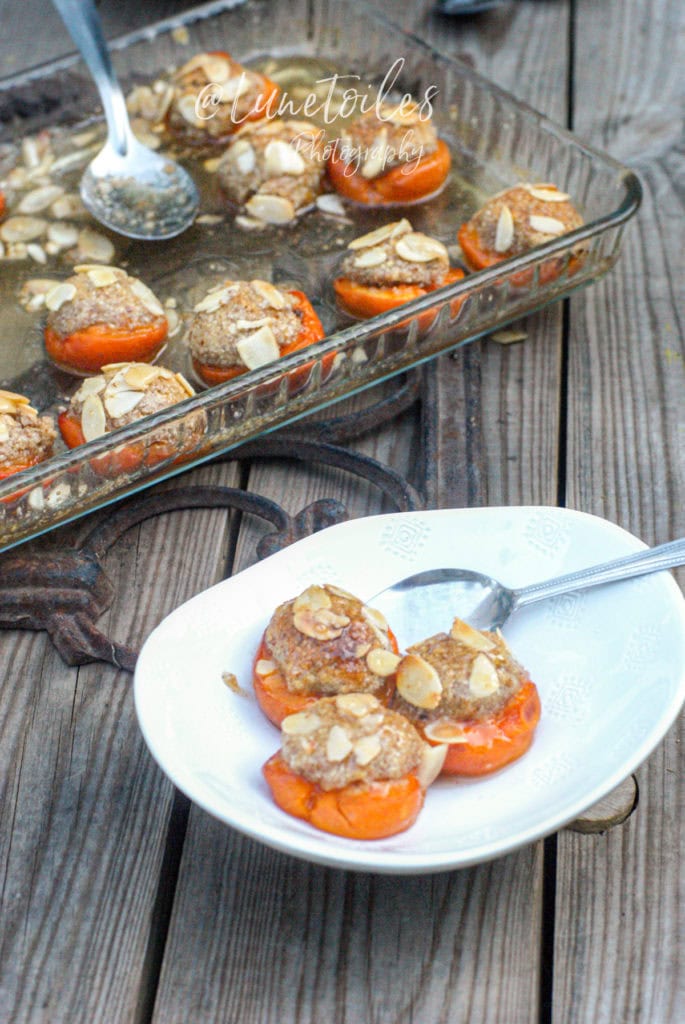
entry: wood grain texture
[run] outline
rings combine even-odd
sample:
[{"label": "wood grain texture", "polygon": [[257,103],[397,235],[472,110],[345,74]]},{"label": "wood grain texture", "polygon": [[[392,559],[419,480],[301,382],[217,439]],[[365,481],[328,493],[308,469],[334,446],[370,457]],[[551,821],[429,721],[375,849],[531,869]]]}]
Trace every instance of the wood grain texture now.
[{"label": "wood grain texture", "polygon": [[[137,725],[133,707],[131,677],[100,663],[73,670],[63,664],[45,636],[19,632],[2,634],[3,653],[12,669],[12,698],[3,701],[0,728],[0,778],[4,779],[0,813],[2,904],[0,935],[0,1020],[14,1024],[134,1020],[148,984],[148,949],[174,797],[173,788],[151,759]],[[170,610],[222,576],[226,559],[228,518],[224,511],[196,511],[160,517],[127,532],[106,559],[106,568],[117,589],[118,598],[100,623],[120,640],[137,644]],[[230,464],[197,471],[208,482],[236,483],[235,469]],[[76,532],[74,527],[54,535],[53,543]]]},{"label": "wood grain texture", "polygon": [[[685,265],[682,246],[683,170],[682,128],[684,11],[681,3],[662,0],[639,4],[609,1],[600,8],[588,1],[577,4],[576,53],[584,55],[575,68],[575,128],[583,136],[630,164],[639,172],[645,193],[642,208],[629,228],[621,261],[608,278],[593,290],[572,300],[569,372],[568,465],[568,502],[575,507],[609,517],[653,544],[685,534],[684,502],[685,379],[682,310],[685,305]],[[597,838],[564,834],[559,837],[553,1020],[562,1024],[620,1020],[634,1024],[674,1024],[682,1018],[685,988],[682,912],[685,877],[682,846],[683,794],[682,717],[638,774],[640,806],[622,828]],[[637,54],[642,73],[634,74]]]}]

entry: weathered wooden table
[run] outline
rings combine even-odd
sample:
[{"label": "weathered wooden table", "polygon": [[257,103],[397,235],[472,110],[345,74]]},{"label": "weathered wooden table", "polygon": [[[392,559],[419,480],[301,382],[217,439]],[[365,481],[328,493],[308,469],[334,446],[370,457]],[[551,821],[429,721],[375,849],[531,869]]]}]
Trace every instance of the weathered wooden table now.
[{"label": "weathered wooden table", "polygon": [[[194,1024],[220,1020],[240,1024],[400,1024],[553,1022],[557,1024],[676,1024],[685,1006],[682,924],[684,908],[682,719],[638,773],[639,806],[624,824],[599,835],[566,832],[481,867],[432,876],[380,877],[319,868],[273,852],[220,825],[176,792],[148,755],[134,718],[130,674],[103,663],[68,668],[44,632],[0,632],[4,680],[0,697],[0,942],[0,1022]],[[684,210],[683,77],[685,27],[682,0],[524,0],[464,22],[434,16],[423,3],[395,2],[394,16],[447,52],[468,57],[487,76],[640,172],[645,192],[643,207],[628,231],[621,263],[602,283],[525,320],[526,341],[505,347],[487,339],[427,367],[421,402],[348,445],[375,458],[422,489],[427,506],[562,504],[605,516],[654,543],[685,534]],[[105,559],[117,596],[98,626],[109,636],[135,648],[165,614],[194,593],[255,560],[257,540],[269,529],[255,517],[208,509],[161,515],[127,531]],[[294,515],[317,498],[337,498],[352,517],[394,507],[375,482],[332,466],[255,458],[209,465],[180,481],[238,486],[273,499]],[[42,0],[0,0],[0,72],[6,74],[71,49],[55,14]],[[108,32],[122,31],[189,6],[162,0],[140,5],[112,0],[102,4]],[[64,528],[42,543],[48,551],[69,545],[82,527]]]}]

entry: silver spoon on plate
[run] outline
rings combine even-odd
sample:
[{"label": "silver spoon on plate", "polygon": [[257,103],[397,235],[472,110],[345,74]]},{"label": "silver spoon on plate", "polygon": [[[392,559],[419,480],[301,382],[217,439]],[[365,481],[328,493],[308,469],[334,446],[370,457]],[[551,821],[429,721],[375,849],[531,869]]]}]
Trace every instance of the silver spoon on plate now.
[{"label": "silver spoon on plate", "polygon": [[188,173],[174,161],[151,150],[136,139],[131,129],[124,97],[113,70],[94,0],[52,0],[90,71],[101,98],[108,130],[107,142],[85,171],[81,183],[81,196],[85,206],[100,223],[125,236],[144,240],[160,240],[178,235],[193,222],[199,203],[197,188]]},{"label": "silver spoon on plate", "polygon": [[685,537],[602,564],[517,589],[510,589],[491,577],[474,571],[452,568],[439,568],[425,571],[398,581],[366,602],[384,614],[405,647],[424,639],[436,631],[436,623],[449,623],[456,615],[478,629],[492,630],[503,626],[512,614],[535,602],[600,585],[619,581],[685,564]]}]

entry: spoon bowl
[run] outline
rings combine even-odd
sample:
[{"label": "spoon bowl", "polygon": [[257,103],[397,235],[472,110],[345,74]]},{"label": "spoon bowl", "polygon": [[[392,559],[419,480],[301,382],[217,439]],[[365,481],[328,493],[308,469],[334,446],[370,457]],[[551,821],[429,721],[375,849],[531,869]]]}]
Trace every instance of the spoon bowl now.
[{"label": "spoon bowl", "polygon": [[470,570],[454,568],[440,568],[424,571],[398,581],[366,602],[385,615],[405,647],[424,639],[441,628],[446,630],[456,615],[480,630],[492,630],[503,627],[510,616],[521,608],[539,601],[595,586],[606,584],[685,564],[685,537],[631,555],[518,589],[508,588],[492,577]]},{"label": "spoon bowl", "polygon": [[143,145],[132,132],[124,98],[112,67],[94,0],[52,0],[64,22],[92,75],[101,98],[108,131],[107,142],[85,171],[81,184],[81,196],[85,206],[100,223],[124,236],[146,240],[160,240],[177,236],[193,222],[199,203],[198,191],[191,177],[180,165]]},{"label": "spoon bowl", "polygon": [[145,240],[160,240],[173,237],[185,230],[193,221],[199,202],[196,188],[186,171],[176,163],[154,152],[132,137],[123,156],[114,149],[109,140],[84,172],[80,188],[83,203],[96,219],[109,228],[128,237]]}]

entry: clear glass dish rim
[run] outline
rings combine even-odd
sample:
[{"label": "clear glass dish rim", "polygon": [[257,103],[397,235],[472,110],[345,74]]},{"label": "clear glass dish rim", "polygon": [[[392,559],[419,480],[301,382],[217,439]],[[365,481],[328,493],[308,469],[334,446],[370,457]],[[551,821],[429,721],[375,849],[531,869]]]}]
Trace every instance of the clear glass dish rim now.
[{"label": "clear glass dish rim", "polygon": [[[356,341],[357,345],[422,313],[437,311],[446,304],[466,296],[470,291],[538,267],[544,260],[572,249],[576,244],[626,223],[638,210],[643,192],[638,176],[631,168],[591,145],[485,77],[455,56],[449,55],[405,29],[364,0],[355,0],[354,6],[389,31],[424,51],[428,58],[458,68],[460,75],[500,98],[542,129],[611,169],[624,186],[624,195],[616,208],[578,228],[516,257],[512,257],[407,303],[400,308],[346,326],[300,352],[279,359],[276,363],[244,374],[224,384],[218,385],[163,410],[27,469],[0,482],[0,500],[10,498],[17,490],[41,485],[57,473],[73,469],[130,442],[145,438],[149,433],[193,413],[218,406],[256,388],[273,383],[306,364],[338,351]],[[122,50],[177,28],[181,28],[248,4],[250,0],[212,0],[184,12],[156,21],[152,25],[113,37],[108,44],[113,51]],[[79,65],[79,53],[72,53],[0,79],[0,94]],[[350,396],[385,379],[381,376],[362,383],[343,395],[313,403],[306,410],[284,420],[288,423]],[[454,348],[477,338],[482,331],[450,342],[439,351],[415,359],[385,375],[386,379]],[[175,475],[221,453],[217,451],[169,471],[165,476]],[[256,432],[253,437],[285,425],[281,421]],[[135,482],[134,491],[148,486],[147,478]],[[542,304],[566,297],[572,287]],[[72,519],[96,509],[75,510]],[[11,542],[9,546],[30,539],[31,535]],[[121,497],[115,492],[104,505]],[[245,437],[223,450],[245,443]],[[148,483],[157,482],[151,470]],[[121,488],[129,494],[130,481]],[[61,518],[53,526],[64,525]],[[495,330],[496,323],[486,329]]]}]

